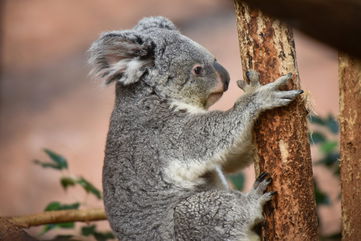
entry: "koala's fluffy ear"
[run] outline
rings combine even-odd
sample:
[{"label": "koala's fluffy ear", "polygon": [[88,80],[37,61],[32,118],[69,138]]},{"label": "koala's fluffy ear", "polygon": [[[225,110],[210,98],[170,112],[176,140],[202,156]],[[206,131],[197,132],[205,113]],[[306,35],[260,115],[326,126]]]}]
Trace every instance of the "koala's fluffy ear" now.
[{"label": "koala's fluffy ear", "polygon": [[177,29],[173,22],[166,18],[161,16],[157,16],[155,17],[146,17],[140,20],[136,26],[135,25],[134,30],[139,31],[144,31],[149,29],[158,28],[172,30],[176,30],[177,32]]},{"label": "koala's fluffy ear", "polygon": [[114,81],[118,81],[124,85],[128,85],[137,82],[147,72],[147,68],[153,65],[153,60],[154,44],[150,39],[138,32],[130,30],[128,31],[113,31],[102,34],[100,38],[93,43],[89,50],[90,54],[89,62],[93,67],[91,74],[104,79],[106,84],[108,84]]}]

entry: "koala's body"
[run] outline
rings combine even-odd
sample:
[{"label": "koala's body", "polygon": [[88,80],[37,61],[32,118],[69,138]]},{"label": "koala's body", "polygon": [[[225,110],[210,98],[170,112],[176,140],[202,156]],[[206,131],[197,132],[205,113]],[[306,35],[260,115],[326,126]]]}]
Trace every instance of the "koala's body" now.
[{"label": "koala's body", "polygon": [[229,77],[227,72],[205,48],[181,34],[171,21],[163,17],[152,17],[141,20],[132,30],[107,32],[92,44],[90,63],[94,66],[93,73],[105,79],[106,83],[116,82],[116,102],[112,115],[106,145],[103,175],[104,202],[108,219],[114,232],[120,240],[184,241],[193,240],[225,240],[230,241],[251,240],[255,235],[252,231],[252,227],[262,220],[262,205],[271,199],[273,192],[263,193],[271,180],[263,174],[257,179],[252,190],[246,194],[229,190],[222,185],[220,169],[242,168],[250,163],[253,150],[251,143],[251,132],[253,123],[261,111],[289,104],[301,91],[297,90],[279,91],[278,87],[289,79],[290,75],[284,76],[270,84],[261,86],[258,81],[258,75],[254,72],[248,72],[249,84],[245,81],[238,83],[246,92],[229,111],[207,111],[208,107],[218,100],[228,87]]}]

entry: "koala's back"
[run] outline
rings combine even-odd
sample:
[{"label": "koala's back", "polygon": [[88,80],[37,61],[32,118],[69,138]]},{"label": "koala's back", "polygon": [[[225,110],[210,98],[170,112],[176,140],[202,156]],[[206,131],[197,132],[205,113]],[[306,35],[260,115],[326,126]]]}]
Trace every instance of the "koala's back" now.
[{"label": "koala's back", "polygon": [[[122,99],[114,109],[108,134],[103,173],[104,200],[107,214],[113,229],[121,240],[174,240],[173,213],[174,208],[183,195],[189,195],[185,190],[181,190],[173,184],[167,181],[162,171],[166,161],[162,159],[165,143],[161,146],[160,142],[172,143],[165,134],[171,125],[182,120],[182,115],[178,116],[170,110],[165,103],[164,109],[155,96],[144,96],[144,98]],[[128,101],[134,102],[129,106]]]}]

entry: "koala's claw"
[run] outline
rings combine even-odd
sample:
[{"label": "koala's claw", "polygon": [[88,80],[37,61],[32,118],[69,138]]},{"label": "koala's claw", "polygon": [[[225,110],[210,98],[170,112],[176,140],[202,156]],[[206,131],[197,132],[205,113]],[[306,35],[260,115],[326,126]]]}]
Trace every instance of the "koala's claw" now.
[{"label": "koala's claw", "polygon": [[259,74],[257,71],[253,70],[249,70],[246,72],[246,76],[251,86],[258,86],[260,85],[259,80],[260,79]]},{"label": "koala's claw", "polygon": [[259,177],[256,180],[253,186],[253,190],[251,192],[258,196],[262,196],[269,185],[272,181],[272,179],[269,174],[270,173],[263,172],[265,173],[261,173]]},{"label": "koala's claw", "polygon": [[302,93],[303,93],[303,90],[292,90],[288,91],[279,91],[275,93],[275,97],[276,97],[280,99],[292,100],[296,98],[296,97]]},{"label": "koala's claw", "polygon": [[270,174],[266,172],[262,172],[257,178],[256,181],[260,182],[264,180],[266,178],[264,177],[270,176]]},{"label": "koala's claw", "polygon": [[273,196],[277,194],[277,191],[276,191],[269,192],[270,195]]},{"label": "koala's claw", "polygon": [[258,186],[265,178],[270,176],[270,174],[266,172],[262,172],[256,179],[255,183],[254,184],[254,188],[257,188]]},{"label": "koala's claw", "polygon": [[281,86],[287,83],[287,81],[291,79],[293,75],[291,74],[293,73],[289,73],[287,74],[282,76],[277,79],[273,82],[268,84],[269,88],[273,90],[277,89]]},{"label": "koala's claw", "polygon": [[249,197],[258,203],[260,203],[262,205],[271,200],[273,196],[277,194],[275,191],[265,192],[270,183],[272,182],[272,178],[271,178],[269,173],[263,172],[257,178],[254,184],[253,189],[249,194]]},{"label": "koala's claw", "polygon": [[278,193],[274,191],[271,192],[267,192],[262,195],[260,199],[261,203],[263,204],[271,200],[274,195]]}]

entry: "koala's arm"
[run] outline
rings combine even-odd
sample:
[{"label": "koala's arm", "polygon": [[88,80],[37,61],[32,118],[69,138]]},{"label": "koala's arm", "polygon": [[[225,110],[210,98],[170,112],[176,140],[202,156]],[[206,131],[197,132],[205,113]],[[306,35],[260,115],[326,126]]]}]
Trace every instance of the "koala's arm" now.
[{"label": "koala's arm", "polygon": [[189,116],[182,127],[182,132],[177,141],[179,147],[166,170],[174,174],[179,175],[183,179],[193,181],[208,171],[211,170],[227,161],[227,157],[231,156],[235,149],[242,145],[242,143],[249,143],[250,139],[250,134],[255,120],[262,111],[289,104],[293,100],[304,91],[300,90],[281,91],[277,89],[292,77],[290,74],[281,77],[274,82],[266,85],[261,86],[258,81],[258,76],[250,76],[250,83],[243,82],[239,84],[245,91],[245,94],[238,99],[233,108],[225,112],[217,111],[212,111],[202,114],[197,114]]}]

